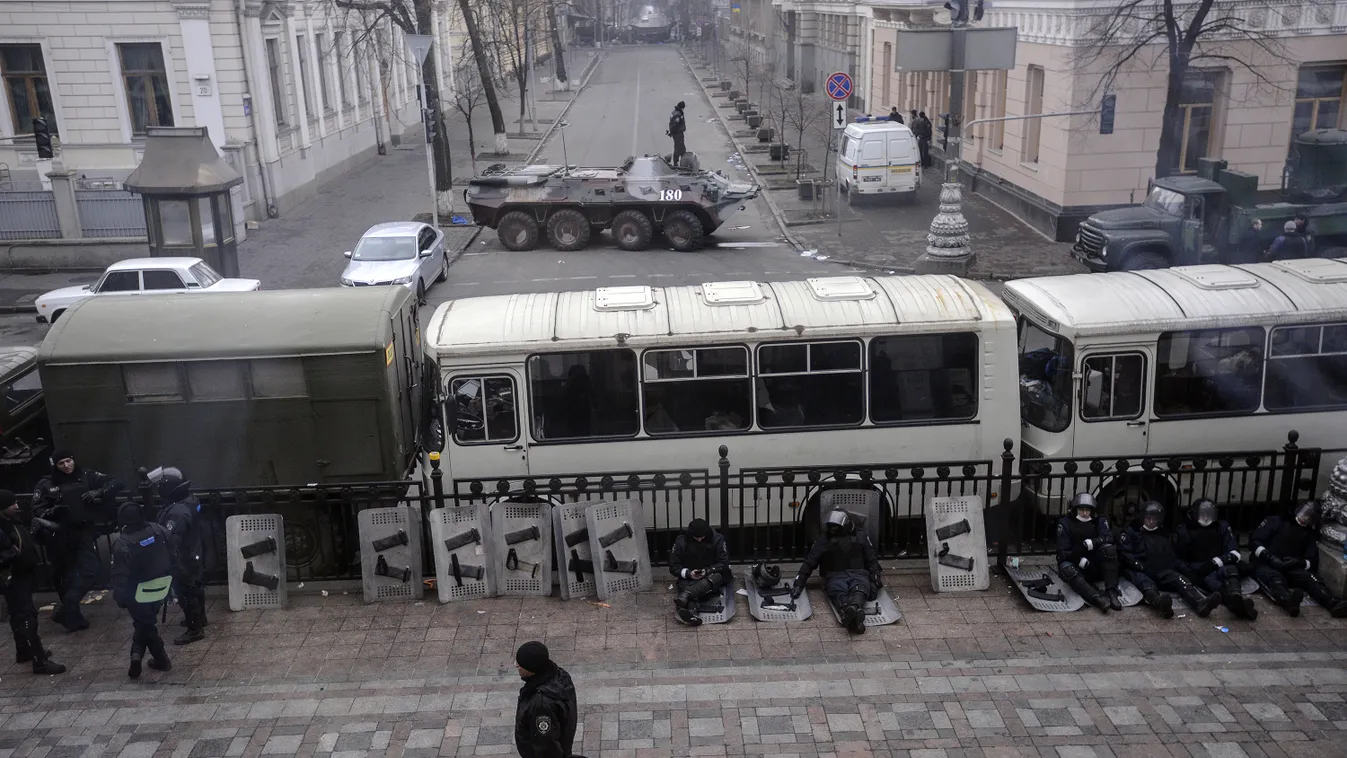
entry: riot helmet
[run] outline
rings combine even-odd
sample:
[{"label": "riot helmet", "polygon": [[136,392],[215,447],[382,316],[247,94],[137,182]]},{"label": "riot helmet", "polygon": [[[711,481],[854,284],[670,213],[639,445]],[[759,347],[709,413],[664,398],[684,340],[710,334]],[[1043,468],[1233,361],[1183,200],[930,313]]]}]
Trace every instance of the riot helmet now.
[{"label": "riot helmet", "polygon": [[128,529],[135,530],[145,525],[146,518],[143,504],[133,499],[122,504],[117,511],[118,523],[124,529]]},{"label": "riot helmet", "polygon": [[1076,495],[1071,502],[1072,513],[1079,521],[1086,522],[1094,518],[1097,507],[1095,499],[1091,494],[1082,492]]},{"label": "riot helmet", "polygon": [[839,509],[831,511],[826,522],[826,531],[829,536],[838,536],[846,534],[851,531],[852,522],[849,514],[844,510]]},{"label": "riot helmet", "polygon": [[770,589],[778,585],[780,581],[780,567],[777,565],[769,565],[763,562],[754,565],[752,571],[752,578],[758,587],[765,590]]},{"label": "riot helmet", "polygon": [[157,495],[161,503],[175,503],[186,498],[190,492],[191,483],[186,479],[181,470],[175,467],[165,467],[161,466],[149,472],[146,476],[150,483],[155,486]]},{"label": "riot helmet", "polygon": [[1294,518],[1300,526],[1308,528],[1312,526],[1317,518],[1319,510],[1319,502],[1316,500],[1308,500],[1301,503],[1297,508],[1294,514]]},{"label": "riot helmet", "polygon": [[1163,524],[1164,518],[1164,507],[1158,502],[1149,500],[1143,508],[1142,513],[1142,527],[1147,531],[1155,531]]},{"label": "riot helmet", "polygon": [[1192,515],[1197,524],[1203,527],[1207,527],[1215,523],[1217,516],[1217,508],[1215,503],[1209,498],[1201,498],[1194,503],[1192,507]]}]

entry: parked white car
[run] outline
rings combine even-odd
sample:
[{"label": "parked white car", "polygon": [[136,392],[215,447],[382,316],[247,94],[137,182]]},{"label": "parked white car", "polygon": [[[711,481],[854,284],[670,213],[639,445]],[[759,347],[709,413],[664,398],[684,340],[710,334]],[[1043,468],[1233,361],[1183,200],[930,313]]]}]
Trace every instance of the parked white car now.
[{"label": "parked white car", "polygon": [[98,282],[92,285],[65,287],[45,293],[36,299],[38,323],[55,323],[65,310],[76,303],[89,297],[119,295],[148,295],[166,293],[196,292],[209,293],[253,291],[260,289],[260,281],[255,279],[225,278],[201,259],[193,257],[160,257],[122,260],[108,267]]},{"label": "parked white car", "polygon": [[416,293],[418,303],[424,303],[426,294],[433,283],[445,280],[449,276],[444,233],[427,224],[415,222],[389,222],[375,225],[365,232],[353,251],[343,253],[350,261],[341,275],[340,284],[347,287],[360,286],[400,285],[408,287]]}]

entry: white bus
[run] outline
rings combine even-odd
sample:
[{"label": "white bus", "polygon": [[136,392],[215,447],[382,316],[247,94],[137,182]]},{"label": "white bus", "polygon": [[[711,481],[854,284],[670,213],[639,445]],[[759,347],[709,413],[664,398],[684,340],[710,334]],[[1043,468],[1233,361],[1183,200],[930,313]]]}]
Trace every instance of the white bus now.
[{"label": "white bus", "polygon": [[[1124,456],[1161,458],[1185,453],[1277,450],[1286,443],[1288,430],[1298,430],[1300,446],[1337,450],[1347,447],[1347,260],[1310,259],[1238,266],[1204,265],[1145,271],[1089,274],[1016,280],[1006,284],[1002,299],[1017,314],[1021,360],[1022,455],[1027,458]],[[1135,476],[1118,478],[1102,487],[1104,497],[1138,502],[1151,497],[1187,505],[1197,495],[1167,475],[1154,493]],[[1324,455],[1314,493],[1322,493],[1336,456]]]},{"label": "white bus", "polygon": [[728,444],[734,468],[840,466],[862,462],[920,462],[998,460],[1006,439],[1019,439],[1016,330],[1012,312],[983,285],[949,276],[839,277],[787,282],[722,282],[674,287],[628,286],[575,292],[518,294],[458,299],[438,306],[426,331],[427,359],[437,366],[447,422],[441,464],[447,481],[491,477],[546,477],[579,473],[717,469],[719,444]]}]

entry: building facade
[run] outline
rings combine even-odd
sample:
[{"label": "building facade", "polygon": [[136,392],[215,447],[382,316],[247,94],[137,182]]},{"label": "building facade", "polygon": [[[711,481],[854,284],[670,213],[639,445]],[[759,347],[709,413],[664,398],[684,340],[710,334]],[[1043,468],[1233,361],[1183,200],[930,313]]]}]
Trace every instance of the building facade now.
[{"label": "building facade", "polygon": [[[381,152],[420,125],[416,62],[409,59],[400,29],[386,21],[373,24],[358,12],[342,10],[329,0],[93,0],[75,3],[41,0],[7,0],[0,4],[0,70],[6,90],[0,104],[0,177],[13,187],[32,186],[54,168],[73,171],[83,185],[118,186],[143,158],[145,131],[152,126],[201,126],[246,183],[235,190],[235,219],[273,217],[316,193],[319,187]],[[55,160],[39,161],[32,137],[32,118],[45,116],[54,136]],[[443,46],[451,45],[457,27],[443,2],[436,9],[436,35]],[[453,53],[439,57],[440,91],[451,91]]]}]

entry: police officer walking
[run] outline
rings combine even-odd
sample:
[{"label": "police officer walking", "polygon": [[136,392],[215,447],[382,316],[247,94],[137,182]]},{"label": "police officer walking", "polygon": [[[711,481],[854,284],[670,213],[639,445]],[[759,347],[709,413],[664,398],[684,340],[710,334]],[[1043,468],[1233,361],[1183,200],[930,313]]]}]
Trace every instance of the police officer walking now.
[{"label": "police officer walking", "polygon": [[52,456],[53,470],[51,475],[39,481],[34,493],[33,515],[58,525],[57,533],[48,545],[59,596],[59,607],[52,618],[69,632],[76,632],[90,627],[80,608],[80,602],[97,581],[101,570],[101,564],[95,544],[98,536],[96,526],[123,487],[121,482],[98,471],[79,467],[71,453],[58,448]]},{"label": "police officer walking", "polygon": [[24,525],[21,511],[14,494],[6,490],[0,490],[0,584],[7,607],[16,650],[16,664],[31,662],[34,674],[58,675],[67,671],[64,666],[52,661],[38,634],[38,614],[32,598],[35,580],[34,574],[39,562],[36,546],[28,528]]},{"label": "police officer walking", "polygon": [[516,747],[521,758],[584,758],[575,755],[572,751],[578,720],[578,707],[576,691],[569,674],[552,661],[547,647],[539,641],[529,641],[519,647],[516,656],[517,671],[524,682],[518,698],[515,732]]},{"label": "police officer walking", "polygon": [[118,520],[121,525],[121,532],[113,547],[112,562],[112,589],[118,606],[128,611],[133,623],[133,635],[128,676],[135,679],[141,675],[143,654],[148,650],[152,657],[150,668],[161,671],[170,671],[172,666],[157,628],[157,617],[162,604],[167,597],[172,583],[171,571],[174,563],[171,538],[166,530],[158,524],[146,521],[142,505],[134,501],[125,503],[118,509]]},{"label": "police officer walking", "polygon": [[190,494],[190,483],[177,467],[160,467],[145,475],[155,489],[160,502],[166,504],[159,512],[157,521],[171,537],[177,557],[172,569],[173,590],[183,611],[186,632],[174,640],[174,645],[184,645],[204,639],[204,628],[206,624],[204,579],[200,511],[200,503]]},{"label": "police officer walking", "polygon": [[674,144],[672,158],[672,165],[677,168],[681,158],[686,152],[684,141],[684,136],[686,125],[684,114],[685,102],[680,100],[675,106],[670,116],[668,127],[666,134],[672,138]]}]

